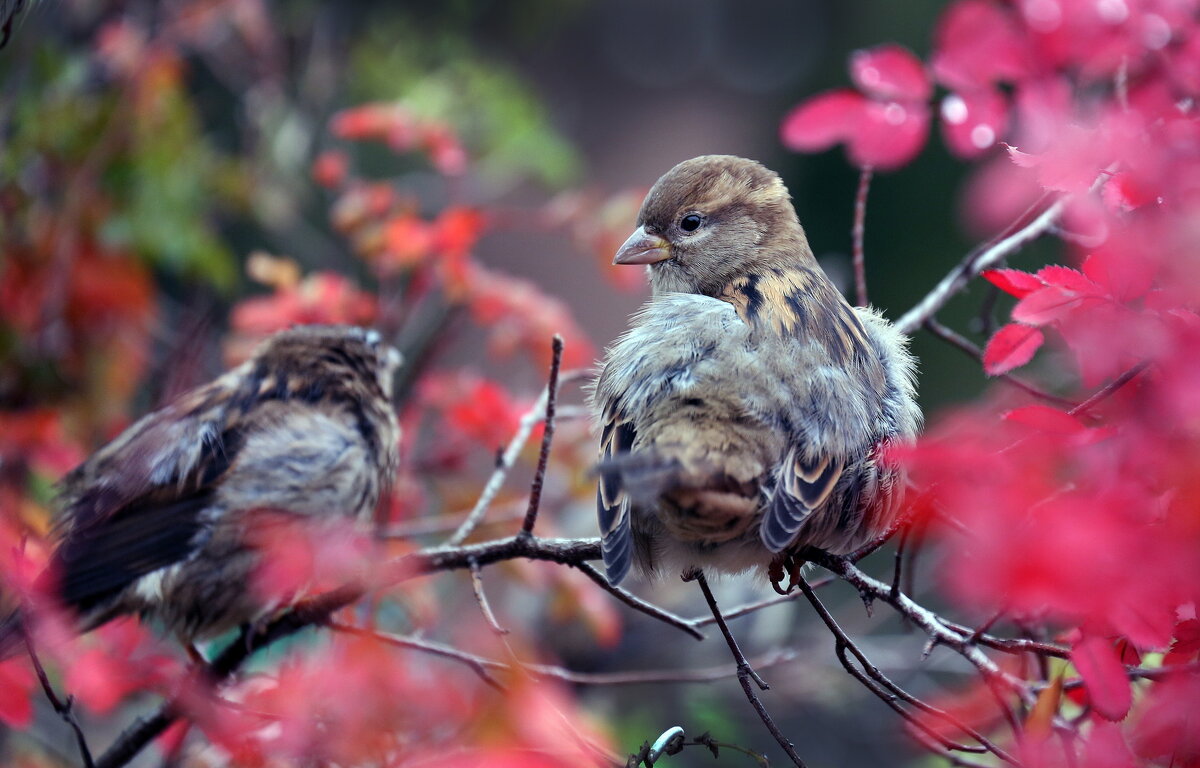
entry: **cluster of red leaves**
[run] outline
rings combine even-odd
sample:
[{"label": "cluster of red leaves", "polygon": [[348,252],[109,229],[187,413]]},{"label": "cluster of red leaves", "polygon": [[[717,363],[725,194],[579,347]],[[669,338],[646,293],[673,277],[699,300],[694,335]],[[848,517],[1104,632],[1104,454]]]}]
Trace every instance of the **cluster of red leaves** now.
[{"label": "cluster of red leaves", "polygon": [[[477,243],[495,224],[494,218],[481,208],[452,204],[431,217],[421,214],[421,201],[401,192],[390,182],[363,179],[354,175],[348,155],[333,149],[319,156],[312,172],[320,182],[337,190],[332,212],[332,222],[383,282],[403,284],[402,311],[409,312],[436,293],[453,305],[465,307],[481,327],[489,330],[492,351],[504,358],[516,351],[531,353],[538,362],[548,360],[548,341],[556,332],[566,338],[566,365],[585,364],[593,359],[594,350],[565,305],[533,284],[484,266],[475,256]],[[465,171],[465,157],[448,168],[436,147],[427,140],[430,129],[412,118],[403,107],[376,104],[345,111],[334,117],[332,129],[337,137],[354,141],[381,140],[396,152],[422,151],[439,171],[450,176]],[[433,133],[453,137],[440,124]]]},{"label": "cluster of red leaves", "polygon": [[850,71],[857,90],[841,89],[819,94],[794,109],[782,123],[784,144],[799,151],[818,151],[843,142],[854,164],[889,169],[905,165],[921,150],[927,138],[934,81],[948,90],[940,99],[941,128],[948,148],[959,157],[974,158],[1003,141],[1040,151],[1051,140],[1066,141],[1059,118],[1071,110],[1073,97],[1092,85],[1112,82],[1117,76],[1131,83],[1151,78],[1183,95],[1195,95],[1200,87],[1200,45],[1192,34],[1197,4],[1192,0],[1043,0],[1008,2],[999,0],[957,0],[949,4],[937,24],[928,66],[901,46],[887,45],[854,54]]},{"label": "cluster of red leaves", "polygon": [[553,685],[537,683],[519,675],[505,681],[509,688],[504,697],[471,695],[478,687],[461,684],[460,673],[437,667],[373,637],[336,634],[320,647],[289,657],[270,674],[255,676],[223,692],[224,701],[217,702],[194,691],[186,697],[189,715],[228,765],[250,768],[279,764],[279,759],[353,765],[408,763],[433,766],[500,765],[562,766],[590,764],[583,740],[602,745],[565,693]]},{"label": "cluster of red leaves", "polygon": [[[1200,269],[1200,230],[1200,119],[1193,99],[1200,95],[1200,4],[1192,0],[954,0],[939,20],[928,65],[892,44],[856,54],[850,64],[856,89],[821,94],[792,111],[782,126],[785,144],[807,152],[842,142],[855,165],[895,168],[911,160],[926,142],[934,82],[948,89],[939,106],[943,135],[952,153],[974,159],[1006,140],[1009,151],[994,150],[971,198],[1021,210],[1042,195],[1061,199],[1059,224],[1071,266],[1047,266],[1035,271],[996,268],[983,276],[1015,300],[1010,321],[995,333],[984,350],[984,369],[993,376],[1027,365],[1045,344],[1061,350],[1038,369],[1060,387],[1077,380],[1079,399],[1107,385],[1096,401],[1069,411],[1045,405],[978,404],[943,420],[904,457],[919,492],[916,504],[947,552],[939,574],[949,594],[981,619],[997,614],[1054,631],[1071,652],[1065,695],[1044,695],[1017,750],[1030,765],[1195,765],[1200,759],[1194,712],[1200,711],[1200,676],[1196,671],[1196,608],[1200,603],[1200,406]],[[1036,736],[1068,702],[1089,707],[1078,748]],[[1167,650],[1170,673],[1133,685],[1127,667],[1156,661],[1147,653]]]}]

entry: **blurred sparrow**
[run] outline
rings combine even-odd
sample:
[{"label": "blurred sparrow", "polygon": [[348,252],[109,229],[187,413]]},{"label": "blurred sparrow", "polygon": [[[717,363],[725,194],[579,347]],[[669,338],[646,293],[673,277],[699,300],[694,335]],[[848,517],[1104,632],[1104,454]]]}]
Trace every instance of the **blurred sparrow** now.
[{"label": "blurred sparrow", "polygon": [[601,427],[598,503],[604,563],[611,583],[620,583],[635,560],[643,572],[705,568],[734,573],[765,565],[777,590],[785,567],[795,579],[802,547],[813,546],[837,554],[849,552],[885,530],[894,519],[904,483],[898,469],[879,460],[883,444],[913,439],[922,418],[914,399],[914,362],[901,335],[872,308],[851,308],[817,265],[780,176],[755,162],[733,156],[703,156],[680,163],[657,181],[641,207],[635,231],[616,253],[614,264],[646,265],[653,296],[632,320],[632,327],[609,349],[591,399]]},{"label": "blurred sparrow", "polygon": [[[343,518],[368,519],[389,487],[397,467],[399,430],[391,401],[393,374],[400,361],[399,353],[381,341],[378,332],[352,327],[301,326],[276,334],[260,345],[249,361],[139,420],[64,478],[60,487],[62,511],[57,527],[58,544],[43,582],[77,617],[83,632],[124,614],[153,615],[186,642],[259,620],[273,609],[252,587],[251,578],[263,561],[246,537],[256,512],[267,511],[300,520]],[[13,651],[20,618],[14,615],[0,629],[0,657]]]}]

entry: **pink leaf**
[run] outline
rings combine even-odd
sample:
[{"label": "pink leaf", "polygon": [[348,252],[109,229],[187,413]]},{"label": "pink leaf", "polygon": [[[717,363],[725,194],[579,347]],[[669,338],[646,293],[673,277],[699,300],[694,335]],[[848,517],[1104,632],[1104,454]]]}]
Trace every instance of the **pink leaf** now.
[{"label": "pink leaf", "polygon": [[929,120],[929,107],[922,103],[910,102],[906,103],[869,101],[866,106],[865,117],[852,126],[847,142],[847,152],[852,162],[859,166],[870,166],[884,170],[893,169],[906,164],[916,156],[924,146],[928,134]]},{"label": "pink leaf", "polygon": [[1008,8],[991,0],[959,0],[948,7],[939,20],[934,36],[934,53],[931,60],[933,72],[939,81],[954,90],[989,86],[999,81],[1014,81],[1023,78],[1029,71],[1029,54],[1027,43]]},{"label": "pink leaf", "polygon": [[0,723],[12,728],[19,729],[27,728],[33,720],[33,708],[31,697],[34,681],[32,670],[22,660],[12,659],[0,663]]},{"label": "pink leaf", "polygon": [[1046,325],[1065,316],[1080,303],[1081,297],[1074,292],[1058,286],[1047,286],[1023,298],[1012,310],[1012,318],[1019,322],[1037,326]]},{"label": "pink leaf", "polygon": [[1092,707],[1099,714],[1109,720],[1118,721],[1125,717],[1132,703],[1130,683],[1111,643],[1101,637],[1089,636],[1074,646],[1070,654],[1071,661],[1079,672],[1086,685]]},{"label": "pink leaf", "polygon": [[1004,416],[1006,420],[1030,426],[1044,432],[1071,435],[1078,434],[1088,428],[1070,414],[1048,406],[1035,404],[1008,411]]},{"label": "pink leaf", "polygon": [[1009,294],[1018,298],[1023,298],[1033,292],[1045,287],[1045,283],[1035,275],[1020,270],[1004,268],[1000,269],[987,270],[981,273],[984,278],[997,287]]},{"label": "pink leaf", "polygon": [[859,88],[870,96],[883,100],[928,101],[932,93],[932,84],[922,62],[909,49],[893,44],[886,44],[871,49],[856,51],[851,58],[850,71],[852,79]]},{"label": "pink leaf", "polygon": [[1006,130],[1008,107],[1007,99],[998,91],[989,88],[950,93],[943,99],[940,108],[942,131],[946,143],[951,152],[963,158],[973,158],[996,146]]},{"label": "pink leaf", "polygon": [[1028,363],[1045,339],[1040,330],[1024,325],[1010,324],[1001,328],[991,339],[985,348],[983,360],[985,373],[992,376],[1000,375]]},{"label": "pink leaf", "polygon": [[853,124],[862,119],[867,99],[851,89],[840,89],[819,94],[794,108],[785,118],[781,127],[781,136],[783,144],[794,151],[813,152],[825,150],[846,138]]}]

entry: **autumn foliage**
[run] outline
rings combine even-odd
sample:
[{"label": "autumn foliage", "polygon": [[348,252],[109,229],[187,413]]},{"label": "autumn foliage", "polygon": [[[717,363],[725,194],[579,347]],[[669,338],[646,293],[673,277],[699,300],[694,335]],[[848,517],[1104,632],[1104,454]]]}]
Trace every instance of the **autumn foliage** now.
[{"label": "autumn foliage", "polygon": [[[1028,368],[1047,390],[1067,399],[1025,403],[999,396],[940,418],[906,458],[919,494],[912,511],[917,524],[940,544],[939,584],[975,620],[1049,634],[1070,652],[1041,671],[1020,667],[1004,691],[1036,701],[1012,736],[1021,762],[1036,765],[1193,765],[1200,757],[1195,738],[1200,701],[1194,637],[1200,585],[1200,498],[1194,477],[1200,450],[1195,394],[1200,386],[1200,318],[1196,313],[1200,154],[1197,4],[1190,2],[1005,2],[958,0],[943,10],[927,64],[894,45],[855,54],[850,67],[858,90],[823,94],[797,108],[782,125],[785,144],[808,151],[842,141],[855,163],[895,169],[912,159],[926,139],[928,114],[936,110],[949,151],[979,163],[980,182],[1012,205],[1008,189],[1024,189],[1028,214],[996,237],[1013,236],[1053,206],[1064,262],[1029,271],[995,266],[982,276],[1012,301],[982,353],[983,368],[992,376]],[[999,727],[1004,708],[994,707],[991,727]],[[947,90],[929,104],[934,82]]]},{"label": "autumn foliage", "polygon": [[[14,141],[58,187],[0,181],[0,234],[0,610],[28,610],[32,642],[55,687],[93,718],[121,716],[131,701],[171,701],[178,719],[155,747],[189,765],[567,766],[622,763],[631,750],[580,704],[549,649],[548,635],[581,628],[594,648],[610,649],[622,639],[622,613],[576,562],[505,558],[481,573],[540,607],[530,623],[492,617],[478,566],[460,565],[474,580],[364,567],[464,544],[454,533],[483,495],[491,505],[485,526],[461,529],[471,543],[516,531],[528,497],[522,488],[486,492],[489,480],[536,464],[544,406],[536,386],[519,389],[493,374],[497,366],[542,382],[555,333],[565,340],[561,370],[575,382],[597,354],[567,302],[480,259],[480,244],[496,232],[519,228],[558,231],[607,261],[628,228],[640,193],[573,192],[522,213],[472,201],[459,184],[474,172],[473,150],[454,124],[397,102],[370,102],[329,114],[304,171],[344,258],[341,267],[306,268],[288,255],[255,250],[243,260],[255,295],[237,297],[218,321],[224,362],[242,360],[259,339],[296,323],[371,324],[407,344],[398,405],[404,430],[397,490],[374,533],[271,527],[261,540],[271,562],[246,586],[286,605],[351,580],[372,588],[357,606],[334,613],[333,625],[271,647],[267,660],[220,686],[210,685],[179,648],[131,619],[80,636],[37,589],[51,536],[52,482],[134,418],[139,390],[166,396],[171,372],[154,368],[156,340],[173,301],[159,283],[196,281],[217,287],[234,281],[217,228],[194,201],[213,194],[228,211],[249,204],[230,181],[253,175],[201,144],[184,80],[188,62],[231,38],[255,57],[270,49],[265,7],[249,1],[227,18],[198,3],[155,33],[124,17],[104,25],[91,44],[94,87],[56,135],[14,132]],[[948,686],[897,721],[923,748],[964,765],[1200,767],[1200,115],[1200,1],[1179,0],[953,0],[943,9],[925,58],[890,42],[849,56],[850,87],[814,95],[781,119],[782,145],[806,153],[843,145],[852,166],[897,173],[925,149],[936,122],[947,151],[972,168],[965,225],[990,237],[957,273],[994,294],[981,318],[980,374],[1018,381],[950,412],[928,414],[930,426],[917,445],[892,451],[910,472],[901,561],[911,572],[919,554],[922,600],[943,601],[938,625],[977,671],[970,684]],[[573,521],[590,515],[592,444],[586,421],[567,414],[558,425],[537,535],[595,535]],[[15,733],[30,731],[44,690],[25,655],[0,662],[0,723]],[[188,243],[170,251],[146,220],[145,197],[177,194],[183,214],[164,228]],[[362,160],[371,151],[432,176],[442,193],[432,200]],[[1041,236],[1055,239],[1059,263],[1009,266],[1006,258]],[[937,331],[936,313],[962,286],[925,311],[898,317],[907,332]],[[199,383],[197,354],[170,357],[184,383]],[[36,747],[22,746],[29,767],[56,764]],[[899,571],[891,603],[910,620],[919,613],[901,600]],[[166,170],[152,159],[184,157],[185,166]],[[197,188],[151,184],[178,175]]]}]

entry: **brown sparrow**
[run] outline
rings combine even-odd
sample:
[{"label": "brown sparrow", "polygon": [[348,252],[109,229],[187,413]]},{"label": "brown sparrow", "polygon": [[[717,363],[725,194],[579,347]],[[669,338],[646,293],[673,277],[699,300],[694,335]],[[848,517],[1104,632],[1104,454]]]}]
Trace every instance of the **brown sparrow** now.
[{"label": "brown sparrow", "polygon": [[[44,579],[49,591],[77,616],[80,629],[86,631],[123,614],[152,615],[187,642],[258,620],[273,608],[249,584],[262,559],[246,532],[255,514],[267,511],[300,520],[370,517],[391,483],[397,469],[399,429],[391,402],[393,374],[401,358],[375,331],[352,327],[301,326],[267,338],[248,361],[136,422],[63,479],[57,546]],[[15,614],[0,627],[0,655],[11,653],[21,620]]]},{"label": "brown sparrow", "polygon": [[914,397],[914,362],[904,338],[874,309],[850,306],[817,265],[780,176],[755,162],[732,156],[703,156],[678,164],[656,182],[641,207],[635,231],[617,252],[614,264],[646,265],[653,296],[633,318],[631,327],[608,351],[591,398],[601,429],[598,500],[603,556],[610,582],[619,584],[635,561],[644,570],[709,568],[732,573],[767,565],[777,589],[784,565],[796,573],[798,551],[809,545],[837,554],[852,550],[886,529],[894,518],[904,483],[898,469],[880,460],[880,448],[888,442],[912,440],[922,419]]}]

